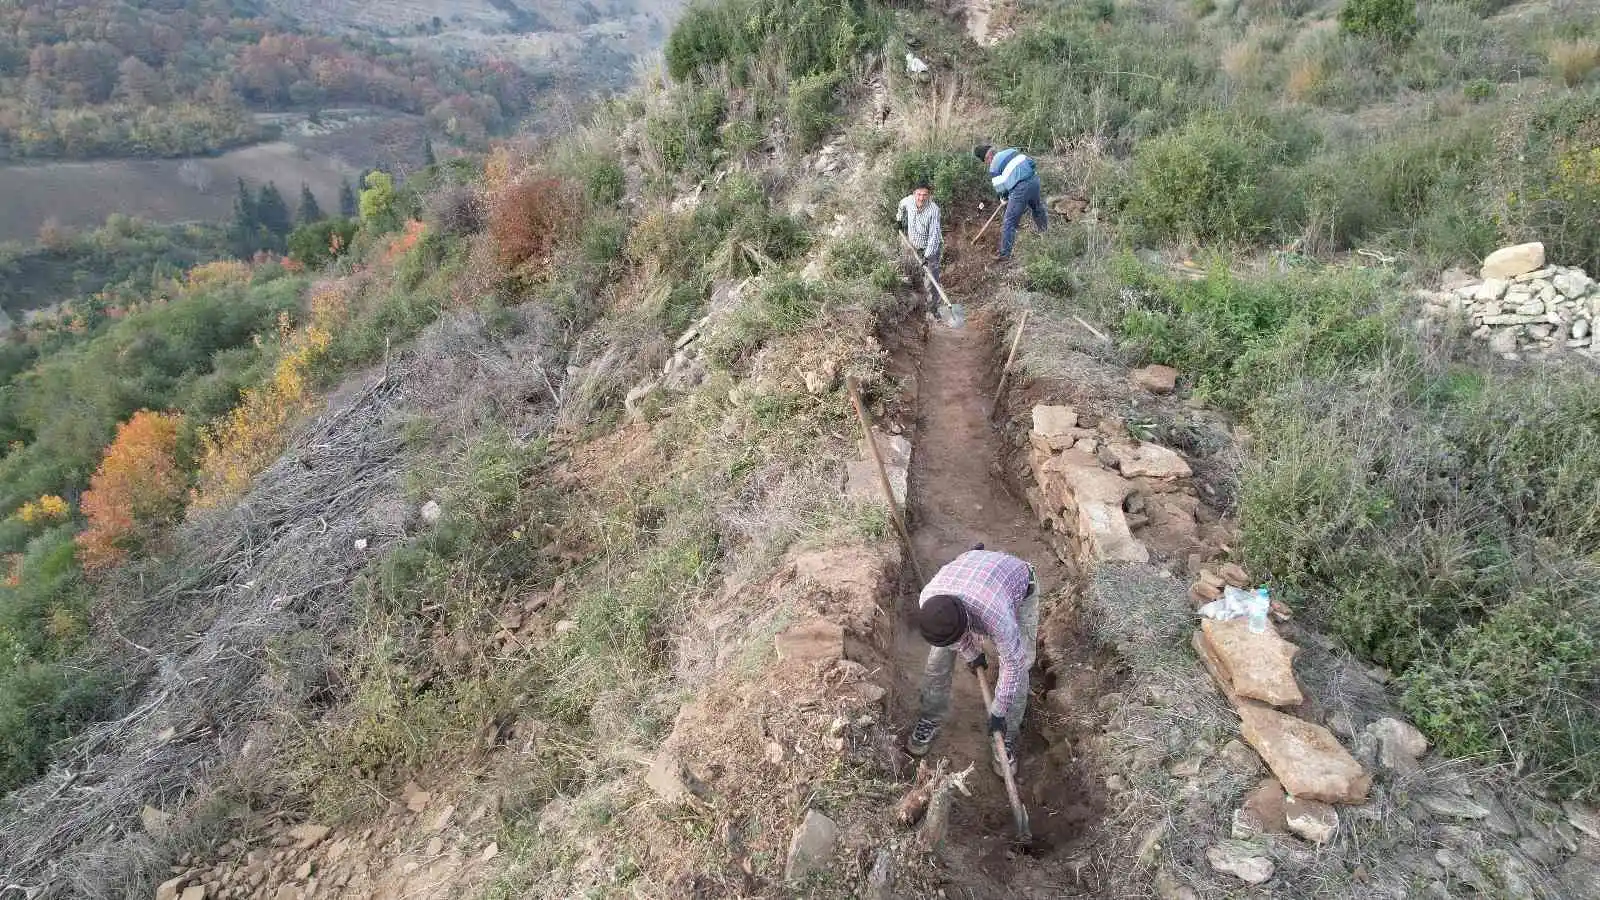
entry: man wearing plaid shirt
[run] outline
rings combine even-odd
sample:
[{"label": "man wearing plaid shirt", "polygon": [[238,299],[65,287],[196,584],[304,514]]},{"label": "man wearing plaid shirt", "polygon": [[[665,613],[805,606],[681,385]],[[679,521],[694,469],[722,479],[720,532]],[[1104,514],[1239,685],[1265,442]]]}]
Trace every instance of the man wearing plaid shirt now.
[{"label": "man wearing plaid shirt", "polygon": [[1039,618],[1036,577],[1031,564],[1005,553],[984,550],[981,543],[943,567],[920,593],[918,622],[924,637],[931,645],[920,693],[920,714],[907,744],[908,753],[917,758],[926,754],[948,710],[956,654],[974,671],[988,667],[980,640],[986,636],[993,642],[1001,668],[988,721],[988,732],[1002,732],[1007,752],[1015,771],[1015,749],[1028,698],[1028,676],[1035,659]]}]

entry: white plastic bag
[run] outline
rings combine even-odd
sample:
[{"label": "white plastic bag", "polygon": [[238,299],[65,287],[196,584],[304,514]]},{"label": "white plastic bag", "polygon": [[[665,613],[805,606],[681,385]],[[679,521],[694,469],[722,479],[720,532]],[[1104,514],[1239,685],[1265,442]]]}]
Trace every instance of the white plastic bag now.
[{"label": "white plastic bag", "polygon": [[1198,609],[1201,615],[1219,622],[1241,617],[1247,617],[1249,629],[1254,633],[1265,632],[1270,605],[1270,597],[1266,588],[1258,588],[1253,591],[1247,591],[1228,585],[1222,598],[1205,604]]}]

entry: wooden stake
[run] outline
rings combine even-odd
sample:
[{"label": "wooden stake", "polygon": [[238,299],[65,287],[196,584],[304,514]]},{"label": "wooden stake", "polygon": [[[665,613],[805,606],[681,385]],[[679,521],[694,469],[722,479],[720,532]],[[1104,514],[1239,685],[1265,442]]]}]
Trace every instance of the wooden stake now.
[{"label": "wooden stake", "polygon": [[1022,338],[1027,319],[1031,313],[1031,308],[1025,308],[1017,324],[1017,329],[1001,373],[998,385],[991,404],[990,420],[992,420],[998,409],[998,403],[1002,396],[1008,377]]},{"label": "wooden stake", "polygon": [[971,244],[976,245],[1004,208],[1007,203],[1004,201],[999,201],[994,212],[989,219],[972,240]]},{"label": "wooden stake", "polygon": [[918,585],[924,584],[924,580],[909,533],[902,516],[880,452],[874,438],[870,419],[863,404],[854,377],[847,375],[846,386],[859,421],[863,435],[875,464],[881,488],[888,503],[891,519],[906,549],[907,559]]}]

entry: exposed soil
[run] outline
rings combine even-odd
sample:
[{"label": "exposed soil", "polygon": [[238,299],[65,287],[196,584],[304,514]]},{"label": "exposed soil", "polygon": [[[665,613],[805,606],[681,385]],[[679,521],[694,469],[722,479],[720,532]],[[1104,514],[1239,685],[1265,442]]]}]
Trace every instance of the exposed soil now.
[{"label": "exposed soil", "polygon": [[[1045,691],[1059,680],[1072,697],[1094,690],[1095,649],[1072,630],[1041,626],[1042,657],[1057,661],[1049,673],[1042,662],[1030,676],[1030,705],[1020,751],[1019,789],[1030,814],[1035,843],[1029,855],[1011,849],[1012,817],[1002,781],[990,770],[983,703],[972,677],[959,667],[951,711],[929,758],[949,757],[953,772],[974,761],[973,798],[957,802],[944,854],[950,881],[964,897],[1053,897],[1091,893],[1095,889],[1084,880],[1085,849],[1103,805],[1093,773],[1075,759],[1073,737],[1040,726],[1049,718]],[[917,375],[917,437],[910,473],[910,526],[916,555],[924,577],[978,542],[1030,560],[1037,568],[1043,604],[1041,620],[1060,620],[1076,594],[1076,574],[1046,545],[1026,504],[1008,489],[1001,466],[1003,437],[989,422],[989,407],[996,377],[991,316],[977,309],[962,330],[931,324],[922,343],[896,346],[895,375]],[[896,713],[907,729],[915,717],[917,689],[927,650],[913,623],[918,585],[906,584],[897,612],[894,651],[897,668]],[[965,279],[946,279],[951,286],[982,277],[974,272]]]}]

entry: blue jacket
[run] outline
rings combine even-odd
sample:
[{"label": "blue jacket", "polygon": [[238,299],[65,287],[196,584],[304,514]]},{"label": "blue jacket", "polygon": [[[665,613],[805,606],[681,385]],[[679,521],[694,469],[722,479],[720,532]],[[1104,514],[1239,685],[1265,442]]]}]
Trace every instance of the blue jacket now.
[{"label": "blue jacket", "polygon": [[1008,148],[995,153],[988,171],[994,189],[999,196],[1007,196],[1013,188],[1035,177],[1035,169],[1033,161],[1016,148]]}]

